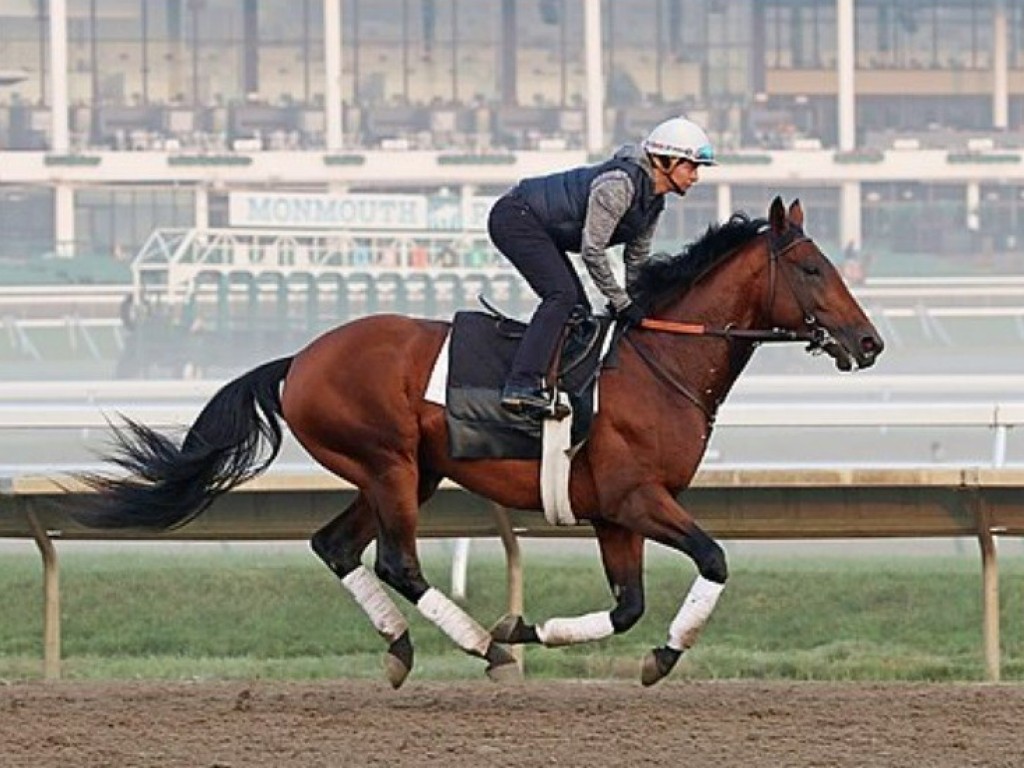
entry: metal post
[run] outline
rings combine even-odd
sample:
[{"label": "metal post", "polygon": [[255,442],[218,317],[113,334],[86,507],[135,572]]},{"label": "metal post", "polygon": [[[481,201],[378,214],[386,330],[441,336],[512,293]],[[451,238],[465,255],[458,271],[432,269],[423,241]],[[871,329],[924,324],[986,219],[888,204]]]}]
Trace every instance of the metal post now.
[{"label": "metal post", "polygon": [[1007,10],[1005,0],[994,0],[992,12],[993,16],[992,65],[993,78],[992,91],[992,123],[994,128],[998,130],[1006,130],[1009,123],[1008,116],[1009,108],[1008,67],[1008,29]]},{"label": "metal post", "polygon": [[42,556],[44,573],[44,648],[43,675],[46,680],[55,680],[61,677],[61,639],[60,616],[59,567],[55,546],[38,521],[33,511],[29,510],[26,515],[31,531]]},{"label": "metal post", "polygon": [[853,243],[855,247],[859,249],[863,246],[862,234],[862,212],[861,183],[857,181],[846,181],[841,184],[840,246],[845,248],[848,243]]},{"label": "metal post", "polygon": [[601,0],[584,0],[584,33],[586,80],[586,104],[587,150],[591,153],[601,152],[604,146],[604,79],[602,71],[601,46]]},{"label": "metal post", "polygon": [[717,198],[717,213],[718,221],[723,222],[728,221],[733,212],[733,201],[731,184],[726,183],[721,183],[716,186]]},{"label": "metal post", "polygon": [[463,601],[467,595],[467,576],[470,546],[470,540],[467,536],[456,539],[451,568],[451,591],[453,599]]},{"label": "metal post", "polygon": [[838,124],[838,147],[840,151],[853,151],[856,147],[855,62],[855,36],[856,32],[854,0],[837,0],[837,34]]},{"label": "metal post", "polygon": [[[522,616],[524,608],[524,593],[521,554],[518,539],[510,523],[506,509],[500,505],[492,504],[492,511],[494,520],[506,554],[507,573],[506,577],[507,593],[507,610],[510,615]],[[521,644],[511,648],[521,672],[524,664],[524,648]]]},{"label": "metal post", "polygon": [[995,433],[993,448],[992,463],[994,468],[1000,468],[1004,466],[1005,462],[1007,439],[1007,424],[997,424],[994,429]]},{"label": "metal post", "polygon": [[75,195],[74,188],[68,181],[60,181],[53,186],[54,194],[54,223],[56,238],[55,248],[57,255],[61,258],[73,258],[76,254],[77,248],[75,202]]},{"label": "metal post", "polygon": [[342,149],[343,138],[342,91],[342,39],[341,35],[342,21],[341,0],[324,0],[324,41],[325,63],[325,137],[327,151],[338,151]]},{"label": "metal post", "polygon": [[[50,74],[51,92],[50,97],[51,119],[51,151],[61,154],[69,152],[68,77],[67,11],[67,0],[51,0],[50,5],[49,35],[50,57]],[[93,110],[98,106],[93,104]]]},{"label": "metal post", "polygon": [[974,491],[973,502],[978,529],[978,537],[982,559],[983,636],[983,640],[987,680],[993,682],[999,682],[1001,675],[1000,644],[1000,606],[996,544],[991,529],[989,508],[978,491]]},{"label": "metal post", "polygon": [[210,187],[202,183],[197,183],[194,188],[193,208],[194,210],[194,227],[201,230],[205,230],[209,228],[210,224],[209,211],[209,203]]}]

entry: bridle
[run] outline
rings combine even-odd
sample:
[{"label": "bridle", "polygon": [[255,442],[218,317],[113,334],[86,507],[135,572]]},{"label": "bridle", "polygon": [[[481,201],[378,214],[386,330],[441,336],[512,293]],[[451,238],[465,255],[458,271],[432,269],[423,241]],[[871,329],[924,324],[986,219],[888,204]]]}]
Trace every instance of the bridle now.
[{"label": "bridle", "polygon": [[[787,272],[779,268],[779,259],[793,248],[812,241],[800,228],[792,226],[793,235],[775,239],[769,231],[764,233],[768,240],[769,282],[766,316],[770,317],[775,304],[780,273],[801,311],[806,328],[796,331],[782,328],[758,329],[737,329],[730,324],[720,327],[651,318],[645,318],[639,325],[639,329],[681,335],[715,337],[752,343],[807,342],[806,350],[814,355],[823,352],[833,339],[814,314],[808,310],[803,296],[795,290]],[[708,419],[709,425],[713,425],[718,402],[710,409],[699,396],[667,370],[647,351],[637,344],[631,334],[622,334],[624,338],[655,375],[698,407]],[[706,272],[697,277],[693,284],[697,284]],[[735,250],[718,262],[729,259]]]},{"label": "bridle", "polygon": [[[802,332],[787,332],[782,329],[773,329],[773,332],[791,333],[793,341],[808,341],[807,351],[815,355],[825,351],[828,344],[834,343],[832,337],[813,312],[807,308],[805,298],[794,286],[787,272],[779,269],[779,259],[790,250],[800,245],[813,242],[799,227],[793,226],[791,230],[795,233],[790,237],[779,240],[773,239],[768,233],[769,243],[770,277],[769,298],[767,308],[767,316],[771,316],[776,296],[776,276],[780,273],[803,316],[806,329]],[[781,337],[780,341],[789,340]]]},{"label": "bridle", "polygon": [[[645,318],[639,325],[640,329],[684,335],[708,336],[747,341],[755,343],[790,342],[808,342],[807,351],[820,353],[831,339],[827,331],[820,323],[814,314],[806,308],[805,301],[799,292],[795,290],[789,277],[779,266],[779,258],[799,245],[813,241],[794,226],[794,236],[774,239],[769,231],[764,234],[768,239],[768,254],[770,267],[767,313],[769,317],[776,301],[778,277],[779,272],[798,305],[804,317],[806,329],[798,331],[780,328],[762,329],[738,329],[729,324],[719,328],[705,325],[650,318]],[[704,277],[703,273],[693,283],[698,283]],[[728,260],[732,253],[724,257],[722,261]]]}]

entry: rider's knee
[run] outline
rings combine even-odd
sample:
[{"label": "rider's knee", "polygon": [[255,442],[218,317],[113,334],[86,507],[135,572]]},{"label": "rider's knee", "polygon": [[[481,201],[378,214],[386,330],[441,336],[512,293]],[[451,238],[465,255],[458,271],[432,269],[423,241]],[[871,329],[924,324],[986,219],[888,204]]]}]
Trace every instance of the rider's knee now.
[{"label": "rider's knee", "polygon": [[556,309],[568,318],[579,303],[579,296],[576,290],[572,290],[554,290],[543,297],[542,303],[552,310]]}]

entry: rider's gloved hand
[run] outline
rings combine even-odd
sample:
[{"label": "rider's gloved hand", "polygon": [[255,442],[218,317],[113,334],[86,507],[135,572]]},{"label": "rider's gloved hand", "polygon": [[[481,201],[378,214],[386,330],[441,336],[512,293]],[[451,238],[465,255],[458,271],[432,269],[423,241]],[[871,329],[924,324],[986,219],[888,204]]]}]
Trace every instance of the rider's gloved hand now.
[{"label": "rider's gloved hand", "polygon": [[628,327],[638,326],[642,322],[646,315],[645,310],[633,301],[614,313],[617,321]]}]

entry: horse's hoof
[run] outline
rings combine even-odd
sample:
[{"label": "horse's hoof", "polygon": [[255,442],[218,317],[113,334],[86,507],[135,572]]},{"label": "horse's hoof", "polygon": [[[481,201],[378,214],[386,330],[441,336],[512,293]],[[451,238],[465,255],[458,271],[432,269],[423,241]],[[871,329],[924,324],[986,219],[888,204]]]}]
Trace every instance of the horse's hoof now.
[{"label": "horse's hoof", "polygon": [[513,644],[519,644],[538,641],[535,628],[526,624],[521,616],[514,614],[506,614],[491,628],[490,635],[493,640],[500,643]]},{"label": "horse's hoof", "polygon": [[394,641],[390,645],[384,657],[384,666],[386,676],[393,689],[398,689],[404,682],[413,666],[413,647],[407,630]]},{"label": "horse's hoof", "polygon": [[670,673],[681,656],[682,652],[664,646],[652,650],[643,660],[641,671],[641,681],[643,686],[648,687],[654,685]]},{"label": "horse's hoof", "polygon": [[521,681],[522,673],[515,656],[507,649],[500,645],[492,642],[489,647],[485,657],[489,663],[486,669],[487,676],[494,682],[501,684],[507,684]]}]

